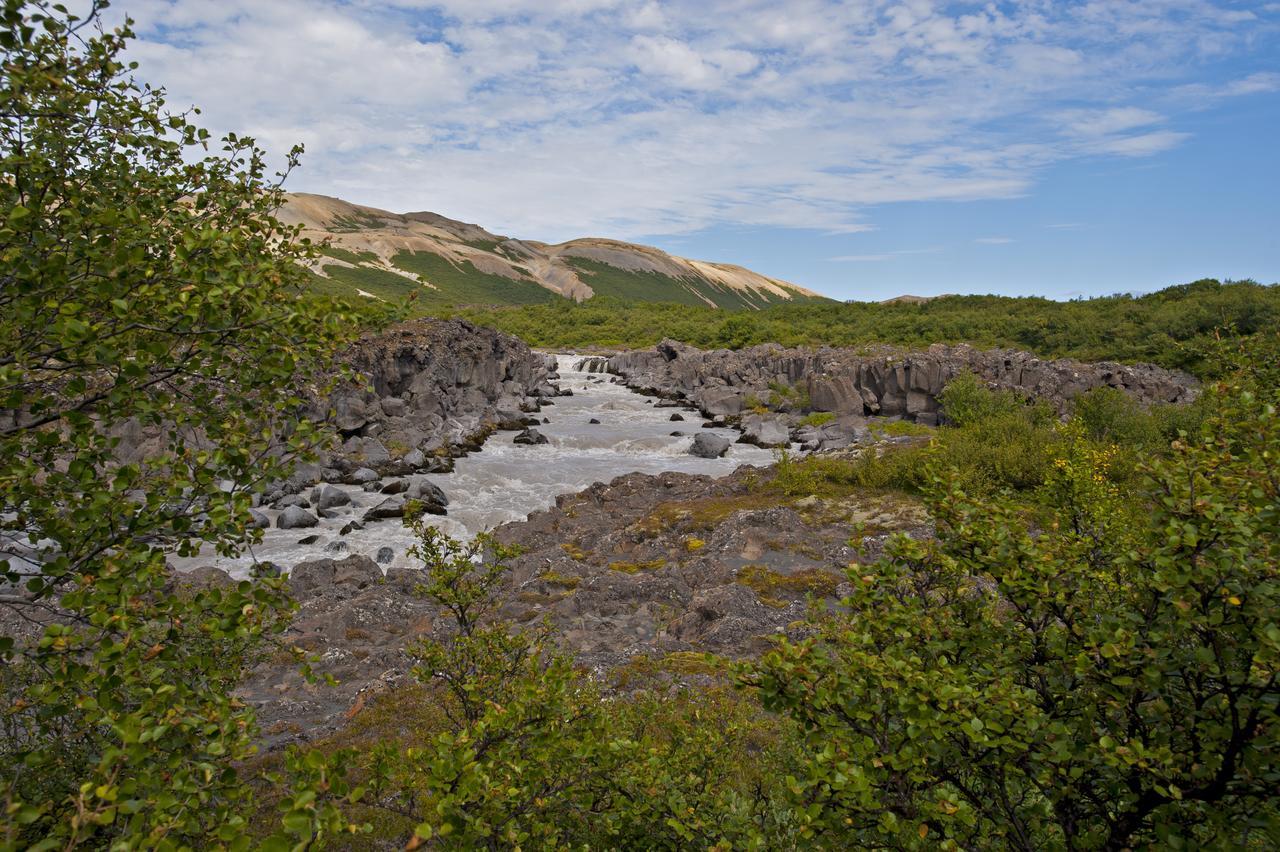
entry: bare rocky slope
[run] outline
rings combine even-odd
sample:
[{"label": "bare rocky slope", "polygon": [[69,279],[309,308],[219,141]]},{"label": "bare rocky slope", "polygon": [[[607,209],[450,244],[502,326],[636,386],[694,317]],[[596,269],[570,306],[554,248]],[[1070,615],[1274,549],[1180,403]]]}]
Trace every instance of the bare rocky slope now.
[{"label": "bare rocky slope", "polygon": [[650,247],[601,238],[584,238],[553,245],[492,234],[480,226],[459,222],[431,212],[397,214],[318,195],[290,194],[278,216],[286,223],[303,226],[303,235],[324,246],[324,256],[312,266],[318,289],[335,293],[399,301],[412,293],[423,304],[525,304],[549,301],[559,297],[581,300],[601,294],[639,301],[661,301],[729,308],[759,308],[779,302],[824,298],[804,288],[733,265],[684,259]]}]

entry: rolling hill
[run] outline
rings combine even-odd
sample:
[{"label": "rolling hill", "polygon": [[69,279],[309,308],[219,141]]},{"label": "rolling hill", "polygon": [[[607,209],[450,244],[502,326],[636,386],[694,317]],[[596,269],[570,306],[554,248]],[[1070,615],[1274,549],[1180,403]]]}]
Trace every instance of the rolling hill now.
[{"label": "rolling hill", "polygon": [[764,276],[739,266],[680,258],[650,247],[602,238],[583,238],[553,245],[492,234],[479,226],[456,221],[431,212],[397,214],[314,194],[290,194],[278,215],[282,221],[303,226],[303,236],[322,246],[322,256],[312,267],[314,286],[321,292],[396,301],[416,292],[419,303],[428,306],[548,303],[563,297],[580,301],[602,294],[630,301],[678,303],[729,309],[757,309],[784,302],[826,301],[825,297],[790,283]]}]

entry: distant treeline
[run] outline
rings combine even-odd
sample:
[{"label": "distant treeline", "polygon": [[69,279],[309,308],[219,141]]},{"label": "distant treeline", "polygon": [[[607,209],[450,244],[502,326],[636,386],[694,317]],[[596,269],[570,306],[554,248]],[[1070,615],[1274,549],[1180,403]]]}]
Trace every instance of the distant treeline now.
[{"label": "distant treeline", "polygon": [[1220,331],[1231,330],[1244,335],[1280,326],[1280,286],[1247,281],[1221,281],[1206,279],[1141,296],[1119,295],[1067,302],[1030,297],[947,296],[920,303],[813,303],[780,305],[757,311],[728,312],[686,305],[630,303],[599,296],[579,305],[569,301],[514,307],[477,307],[454,310],[452,314],[517,335],[534,346],[564,348],[608,347],[643,348],[669,337],[705,348],[740,348],[762,343],[853,346],[878,343],[915,347],[941,342],[1024,349],[1045,357],[1067,357],[1092,361],[1148,362],[1201,374],[1214,373],[1214,365],[1203,360],[1203,344]]}]

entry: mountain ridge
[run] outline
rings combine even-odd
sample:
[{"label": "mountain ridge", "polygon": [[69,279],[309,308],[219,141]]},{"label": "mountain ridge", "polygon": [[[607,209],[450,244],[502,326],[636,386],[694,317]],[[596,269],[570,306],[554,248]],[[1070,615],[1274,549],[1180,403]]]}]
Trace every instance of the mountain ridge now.
[{"label": "mountain ridge", "polygon": [[652,247],[601,237],[584,237],[553,244],[495,234],[476,224],[463,222],[429,211],[396,213],[311,193],[290,193],[277,215],[285,224],[302,226],[302,235],[321,246],[321,256],[310,266],[316,288],[325,292],[390,300],[414,297],[427,304],[526,304],[553,301],[557,297],[582,301],[601,294],[633,301],[673,302],[730,309],[758,309],[783,302],[827,301],[827,297],[792,283],[757,273],[740,265],[683,258]]}]

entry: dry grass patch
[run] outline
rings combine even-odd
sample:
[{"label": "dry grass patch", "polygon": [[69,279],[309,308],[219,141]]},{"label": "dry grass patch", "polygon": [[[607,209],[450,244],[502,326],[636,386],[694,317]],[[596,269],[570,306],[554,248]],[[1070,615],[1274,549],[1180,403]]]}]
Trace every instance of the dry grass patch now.
[{"label": "dry grass patch", "polygon": [[802,569],[789,573],[782,573],[761,565],[747,565],[740,569],[735,581],[755,591],[763,604],[776,608],[785,608],[794,598],[809,595],[820,598],[834,597],[838,586],[843,581],[840,576],[829,571],[815,568]]}]

